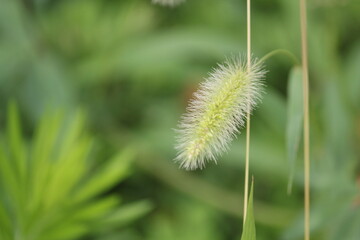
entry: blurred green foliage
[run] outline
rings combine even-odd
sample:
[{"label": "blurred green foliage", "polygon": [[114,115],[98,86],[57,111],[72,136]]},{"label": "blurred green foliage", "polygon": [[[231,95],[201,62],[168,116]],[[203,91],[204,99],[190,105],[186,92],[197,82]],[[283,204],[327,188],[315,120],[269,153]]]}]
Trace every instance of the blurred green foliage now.
[{"label": "blurred green foliage", "polygon": [[[40,119],[49,119],[39,124],[45,133],[39,138],[48,146],[40,151],[52,150],[50,138],[55,138],[61,119],[57,110],[48,114],[45,109],[63,109],[64,116],[72,116],[80,106],[87,113],[88,127],[96,141],[96,166],[111,163],[105,160],[131,144],[136,154],[134,167],[127,179],[113,179],[114,187],[105,190],[100,185],[96,203],[105,205],[85,214],[87,219],[96,220],[96,224],[62,221],[55,225],[52,234],[64,234],[86,232],[86,239],[131,239],[202,240],[239,239],[242,231],[242,196],[245,141],[243,134],[233,143],[231,149],[216,166],[212,165],[200,172],[182,172],[172,161],[175,155],[173,130],[196,86],[210,69],[227,56],[245,50],[245,2],[234,0],[190,0],[176,8],[166,8],[153,4],[148,0],[0,0],[0,121],[4,140],[9,137],[6,132],[13,132],[13,139],[2,144],[4,153],[1,162],[13,164],[24,172],[33,172],[18,160],[27,157],[36,140],[29,141]],[[309,35],[311,136],[312,226],[313,240],[356,240],[360,238],[359,224],[360,96],[360,5],[357,0],[309,0]],[[267,61],[268,75],[266,93],[262,103],[252,116],[251,170],[255,177],[254,208],[258,239],[302,239],[302,185],[303,181],[301,155],[289,166],[287,154],[286,130],[288,111],[294,110],[287,99],[294,99],[287,90],[289,72],[294,63],[285,56],[278,55]],[[300,47],[298,5],[297,1],[279,0],[253,0],[252,33],[254,55],[260,57],[272,50],[280,48],[289,50],[298,56]],[[3,238],[11,236],[11,229],[19,224],[25,235],[32,222],[33,216],[18,217],[28,212],[23,209],[28,203],[34,209],[41,201],[52,207],[54,201],[72,205],[76,195],[67,195],[73,179],[69,176],[62,187],[58,180],[65,170],[54,168],[49,158],[43,157],[35,161],[44,161],[50,169],[42,168],[38,171],[54,171],[56,177],[52,180],[59,188],[48,195],[38,191],[29,203],[22,195],[23,179],[1,168],[1,177],[15,178],[1,185],[1,201],[14,194],[13,206],[2,204],[1,208],[16,211],[9,216],[17,216],[8,223],[0,212]],[[82,156],[65,158],[64,167],[74,164],[86,169],[90,167],[85,159],[89,137],[85,135],[69,147]],[[18,104],[24,131],[24,138],[18,137],[16,128],[10,124],[6,128],[6,108],[9,99],[15,99]],[[135,204],[112,219],[105,221],[103,216],[108,210],[121,208],[115,200],[118,194],[122,195],[124,203]],[[148,198],[155,207],[153,211],[126,228],[121,227],[128,215],[136,216],[149,210],[149,202],[136,204],[136,200]],[[72,173],[74,178],[98,179],[95,171],[83,171],[83,175]],[[293,195],[286,195],[290,169],[294,169]],[[26,184],[43,183],[41,174]],[[114,226],[109,230],[98,231],[103,225]],[[105,175],[115,174],[111,166]],[[18,144],[25,138],[29,143]]]},{"label": "blurred green foliage", "polygon": [[21,135],[21,128],[16,107],[12,102],[9,107],[7,125],[7,132],[0,149],[0,188],[0,237],[5,240],[9,239],[78,239],[82,236],[92,234],[107,234],[122,225],[148,212],[151,207],[150,203],[145,201],[119,206],[121,199],[115,194],[98,197],[128,176],[130,171],[130,165],[133,155],[132,150],[124,150],[104,164],[89,161],[90,149],[93,141],[88,135],[83,133],[83,115],[79,112],[75,114],[72,120],[63,124],[61,113],[45,114],[36,130],[35,138],[27,145]]}]

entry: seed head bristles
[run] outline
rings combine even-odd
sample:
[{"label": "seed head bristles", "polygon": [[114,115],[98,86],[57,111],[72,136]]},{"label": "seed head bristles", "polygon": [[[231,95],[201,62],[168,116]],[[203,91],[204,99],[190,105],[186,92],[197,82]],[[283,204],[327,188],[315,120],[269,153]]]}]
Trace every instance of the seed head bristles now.
[{"label": "seed head bristles", "polygon": [[187,0],[152,0],[153,5],[154,4],[157,4],[165,6],[174,7],[186,1]]},{"label": "seed head bristles", "polygon": [[187,113],[183,115],[177,130],[178,135],[176,147],[178,154],[174,161],[180,162],[180,166],[188,170],[203,169],[207,161],[212,161],[216,162],[216,158],[228,149],[230,143],[239,131],[239,128],[244,125],[247,110],[249,105],[252,110],[260,99],[262,90],[262,80],[265,74],[262,63],[252,58],[250,71],[248,71],[245,57],[238,56],[226,60],[224,64],[220,64],[214,69],[200,86],[199,90],[195,93],[187,109]]}]

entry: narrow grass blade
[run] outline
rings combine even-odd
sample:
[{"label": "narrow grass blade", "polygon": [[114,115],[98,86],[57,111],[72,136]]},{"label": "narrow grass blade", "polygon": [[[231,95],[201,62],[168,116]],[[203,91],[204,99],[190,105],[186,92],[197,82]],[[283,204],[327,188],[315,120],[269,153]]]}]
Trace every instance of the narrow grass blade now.
[{"label": "narrow grass blade", "polygon": [[116,207],[120,204],[121,200],[118,196],[114,195],[109,195],[111,196],[101,198],[95,201],[85,204],[80,205],[82,206],[77,206],[74,210],[75,213],[68,219],[72,220],[85,221],[96,220],[114,212]]},{"label": "narrow grass blade", "polygon": [[136,202],[127,204],[115,210],[110,214],[104,218],[102,222],[98,224],[101,225],[105,225],[103,226],[106,230],[106,228],[110,228],[115,226],[120,227],[118,226],[123,226],[137,219],[139,219],[149,212],[153,209],[153,205],[147,200],[141,200]]},{"label": "narrow grass blade", "polygon": [[29,189],[30,195],[28,200],[29,208],[32,209],[36,209],[43,203],[41,203],[44,199],[49,197],[50,193],[43,194],[49,183],[49,177],[53,175],[51,171],[51,166],[52,164],[49,160],[54,153],[54,149],[56,145],[56,140],[59,133],[59,128],[63,117],[59,114],[52,116],[49,114],[45,114],[41,120],[36,130],[35,138],[32,144],[29,169],[30,167],[29,176]]},{"label": "narrow grass blade", "polygon": [[10,102],[8,107],[7,134],[8,139],[10,148],[14,158],[14,163],[15,173],[18,178],[20,182],[24,181],[25,177],[26,166],[25,157],[26,152],[22,140],[22,134],[18,110],[14,102]]},{"label": "narrow grass blade", "polygon": [[131,149],[127,149],[116,155],[100,170],[94,174],[94,177],[84,184],[84,185],[78,192],[77,191],[73,197],[75,202],[79,202],[87,200],[103,192],[109,188],[129,175],[130,171],[130,166],[132,161],[134,157],[134,153]]},{"label": "narrow grass blade", "polygon": [[294,67],[291,71],[288,83],[288,96],[287,115],[286,138],[287,150],[287,154],[289,165],[289,169],[288,190],[288,194],[291,193],[294,175],[299,146],[302,134],[303,122],[303,100],[302,77],[302,71],[301,67]]},{"label": "narrow grass blade", "polygon": [[243,232],[241,238],[241,240],[256,240],[256,232],[254,215],[253,206],[253,189],[254,181],[252,181],[252,183],[250,193],[247,210],[247,213],[244,226],[243,228]]}]

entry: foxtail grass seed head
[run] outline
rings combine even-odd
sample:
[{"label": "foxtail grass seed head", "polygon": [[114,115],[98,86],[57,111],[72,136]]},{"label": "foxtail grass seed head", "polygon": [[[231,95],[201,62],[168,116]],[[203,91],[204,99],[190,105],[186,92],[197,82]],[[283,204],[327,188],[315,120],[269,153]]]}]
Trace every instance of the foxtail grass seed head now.
[{"label": "foxtail grass seed head", "polygon": [[178,154],[175,160],[180,162],[180,166],[188,170],[202,169],[207,161],[216,161],[216,158],[229,148],[230,143],[239,131],[239,128],[244,125],[248,108],[253,109],[261,97],[262,87],[262,81],[266,72],[260,62],[253,59],[249,70],[247,67],[246,58],[239,56],[226,60],[224,64],[219,64],[204,82],[200,84],[199,90],[194,95],[187,109],[187,113],[183,115],[177,130],[178,135],[176,147]]},{"label": "foxtail grass seed head", "polygon": [[186,1],[187,0],[152,0],[152,3],[161,5],[165,6],[174,7]]}]

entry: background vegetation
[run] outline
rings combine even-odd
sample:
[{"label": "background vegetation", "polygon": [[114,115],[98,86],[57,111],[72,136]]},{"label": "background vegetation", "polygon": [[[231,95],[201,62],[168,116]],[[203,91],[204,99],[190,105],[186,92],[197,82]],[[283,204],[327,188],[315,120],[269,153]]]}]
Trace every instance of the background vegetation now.
[{"label": "background vegetation", "polygon": [[[236,0],[190,0],[176,8],[167,8],[152,4],[149,0],[0,0],[0,121],[1,125],[0,178],[0,239],[34,239],[217,240],[240,239],[242,220],[242,198],[245,140],[243,134],[233,143],[231,149],[217,165],[211,164],[203,171],[185,172],[172,162],[175,155],[173,130],[192,93],[209,70],[231,53],[245,52],[245,2]],[[360,174],[360,3],[356,0],[309,0],[309,29],[312,200],[311,226],[314,240],[360,240]],[[254,113],[252,120],[252,173],[255,177],[254,205],[258,239],[301,239],[303,230],[302,162],[289,163],[286,148],[286,129],[289,106],[287,84],[293,62],[285,56],[278,55],[267,61],[267,89],[262,103]],[[279,47],[300,55],[300,33],[297,1],[281,0],[253,0],[253,55],[260,57]],[[286,194],[290,170],[295,169],[292,195]]]}]

